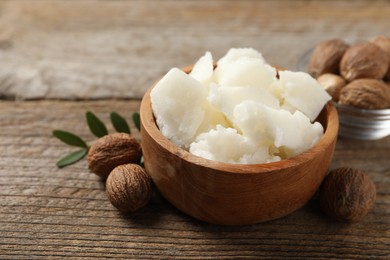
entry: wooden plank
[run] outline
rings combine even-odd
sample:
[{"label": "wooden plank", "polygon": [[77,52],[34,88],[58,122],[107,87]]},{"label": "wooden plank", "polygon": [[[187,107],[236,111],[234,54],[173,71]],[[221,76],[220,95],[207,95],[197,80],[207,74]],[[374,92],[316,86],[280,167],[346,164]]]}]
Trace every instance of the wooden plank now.
[{"label": "wooden plank", "polygon": [[22,1],[9,0],[0,2],[0,96],[11,99],[61,98],[66,99],[140,98],[148,87],[172,67],[181,67],[194,62],[209,49],[217,60],[231,47],[252,47],[261,51],[270,63],[289,69],[296,69],[300,57],[309,49],[322,40],[332,38],[344,38],[352,42],[366,40],[376,35],[389,33],[388,26],[390,22],[390,6],[388,1],[309,1],[305,0],[289,1],[232,1],[228,0],[214,1],[100,1],[96,0],[80,1],[52,1],[48,0]]},{"label": "wooden plank", "polygon": [[70,258],[165,259],[170,258],[203,259],[251,259],[255,258],[274,259],[322,259],[327,258],[358,259],[385,259],[390,257],[390,221],[388,217],[390,213],[390,164],[388,157],[390,138],[374,141],[357,141],[339,138],[332,167],[353,166],[366,171],[373,179],[377,187],[377,203],[373,211],[361,222],[354,224],[345,224],[332,221],[320,211],[317,198],[313,198],[305,207],[282,219],[250,226],[227,227],[208,224],[194,219],[180,212],[164,200],[156,190],[150,204],[133,214],[123,216],[109,203],[104,190],[104,183],[87,169],[85,160],[63,169],[57,169],[55,163],[62,155],[73,150],[52,137],[51,131],[57,128],[76,132],[91,143],[94,139],[86,126],[84,114],[88,110],[93,111],[109,125],[109,112],[114,111],[120,112],[129,122],[133,111],[138,111],[139,101],[106,100],[77,102],[63,101],[0,102],[0,258],[11,259],[57,259]]}]

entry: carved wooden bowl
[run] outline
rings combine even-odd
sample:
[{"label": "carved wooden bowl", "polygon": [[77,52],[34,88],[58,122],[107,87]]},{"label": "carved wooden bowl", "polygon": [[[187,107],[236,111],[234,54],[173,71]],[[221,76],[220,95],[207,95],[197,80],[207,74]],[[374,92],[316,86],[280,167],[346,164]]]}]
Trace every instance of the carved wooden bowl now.
[{"label": "carved wooden bowl", "polygon": [[232,164],[213,161],[198,157],[177,146],[162,135],[156,124],[151,105],[150,93],[153,87],[151,87],[143,97],[140,110],[142,146],[146,171],[150,174],[160,193],[171,203],[180,210],[195,218],[211,223],[226,225],[244,225],[267,221],[285,216],[306,204],[312,197],[326,175],[333,156],[339,125],[337,112],[331,101],[326,105],[316,120],[324,126],[325,133],[315,146],[303,153],[290,159],[264,164]]}]

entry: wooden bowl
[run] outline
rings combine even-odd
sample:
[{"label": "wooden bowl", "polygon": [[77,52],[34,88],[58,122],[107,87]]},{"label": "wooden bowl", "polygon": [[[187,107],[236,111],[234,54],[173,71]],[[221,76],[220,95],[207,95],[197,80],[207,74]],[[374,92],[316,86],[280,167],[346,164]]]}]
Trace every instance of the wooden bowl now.
[{"label": "wooden bowl", "polygon": [[[267,221],[285,216],[300,208],[310,200],[326,175],[333,156],[338,130],[338,113],[330,101],[324,108],[316,120],[324,126],[325,133],[315,146],[303,153],[290,159],[264,164],[232,164],[213,161],[196,156],[177,146],[161,134],[156,124],[151,105],[150,93],[153,85],[143,97],[140,110],[141,120],[141,132],[145,169],[151,176],[160,193],[171,203],[180,210],[195,218],[211,223],[226,225],[244,225]],[[189,68],[184,69],[188,72]]]}]

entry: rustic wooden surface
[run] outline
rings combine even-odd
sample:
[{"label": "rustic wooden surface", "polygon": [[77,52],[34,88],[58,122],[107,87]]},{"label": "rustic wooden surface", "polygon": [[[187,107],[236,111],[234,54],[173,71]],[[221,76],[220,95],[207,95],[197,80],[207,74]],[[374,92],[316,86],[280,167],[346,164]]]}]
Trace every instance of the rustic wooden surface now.
[{"label": "rustic wooden surface", "polygon": [[[132,215],[121,215],[106,199],[103,182],[88,170],[85,160],[63,169],[56,169],[55,162],[72,149],[51,136],[52,130],[57,128],[76,132],[90,142],[94,140],[85,123],[84,115],[87,110],[95,112],[108,124],[110,111],[118,111],[130,121],[132,112],[139,109],[139,98],[150,85],[172,66],[181,66],[191,63],[209,49],[219,58],[231,46],[248,46],[261,50],[269,62],[293,69],[302,54],[320,40],[336,36],[355,41],[365,40],[379,34],[389,34],[390,14],[390,1],[384,1],[125,1],[26,1],[0,1],[0,96],[6,99],[55,99],[51,100],[17,101],[0,100],[0,259],[78,259],[82,258],[157,259],[235,259],[239,258],[292,259],[390,259],[390,137],[376,141],[338,140],[332,167],[351,166],[367,171],[377,186],[377,203],[373,211],[361,222],[354,224],[345,224],[332,221],[320,211],[317,198],[313,198],[305,207],[282,219],[260,224],[238,227],[227,227],[208,224],[191,218],[177,210],[155,192],[150,204]],[[110,98],[98,101],[60,101],[57,99],[91,99]],[[112,98],[128,98],[132,100],[117,100]]]},{"label": "rustic wooden surface", "polygon": [[389,159],[390,137],[379,141],[356,141],[344,139],[339,139],[331,167],[352,166],[365,170],[377,185],[377,206],[363,221],[355,224],[346,224],[334,222],[322,213],[315,198],[303,208],[282,219],[255,225],[239,227],[226,227],[208,224],[191,218],[180,212],[164,200],[157,192],[148,206],[131,215],[122,215],[111,205],[106,197],[103,182],[88,170],[84,160],[63,169],[57,169],[55,163],[63,155],[74,150],[51,136],[51,131],[57,128],[76,132],[89,141],[94,140],[85,123],[84,114],[87,110],[93,111],[108,124],[110,111],[120,112],[130,121],[132,112],[138,109],[139,101],[104,100],[78,102],[66,101],[0,102],[0,258],[36,259],[74,257],[167,259],[165,258],[200,258],[211,259],[220,258],[317,259],[323,258],[362,259],[374,258],[383,259],[390,257],[390,193],[390,163]]},{"label": "rustic wooden surface", "polygon": [[230,0],[218,1],[162,1],[158,0],[138,1],[93,1],[11,0],[0,2],[0,95],[12,99],[60,98],[65,99],[106,98],[140,98],[146,90],[156,79],[175,66],[180,67],[193,63],[209,49],[217,60],[231,47],[252,47],[258,49],[270,63],[294,70],[300,57],[308,50],[320,41],[331,38],[343,38],[351,42],[363,41],[380,34],[389,34],[390,14],[390,1],[311,1],[305,0],[295,1],[234,1]]}]

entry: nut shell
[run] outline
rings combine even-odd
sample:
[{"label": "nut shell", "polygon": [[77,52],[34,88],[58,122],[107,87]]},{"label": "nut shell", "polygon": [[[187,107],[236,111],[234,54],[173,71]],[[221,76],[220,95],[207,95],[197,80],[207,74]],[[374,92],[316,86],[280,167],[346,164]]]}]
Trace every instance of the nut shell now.
[{"label": "nut shell", "polygon": [[325,73],[329,73],[338,74],[339,72],[339,64],[342,57],[346,50],[348,49],[349,45],[344,42],[343,40],[339,39],[333,39],[324,41],[317,45],[313,51],[310,57],[308,67],[308,72],[315,78]]},{"label": "nut shell", "polygon": [[329,73],[325,73],[327,74],[323,74],[317,78],[317,80],[320,84],[328,93],[328,94],[332,96],[332,100],[337,102],[339,99],[340,92],[343,87],[347,84],[346,80],[342,77],[338,75]]},{"label": "nut shell", "polygon": [[[381,35],[369,40],[374,44],[375,44],[381,48],[386,52],[390,59],[390,38],[382,35]],[[384,78],[385,80],[390,81],[390,64],[386,74]]]},{"label": "nut shell", "polygon": [[125,133],[115,133],[113,134],[107,135],[100,138],[90,147],[88,154],[88,165],[90,170],[102,178],[106,179],[112,170],[117,166],[122,164],[133,163],[138,163],[142,155],[141,145],[130,135]]},{"label": "nut shell", "polygon": [[106,193],[111,203],[121,212],[133,212],[149,203],[152,193],[152,182],[150,176],[146,173],[142,167],[136,164],[124,164],[116,167],[109,175],[106,182]]},{"label": "nut shell", "polygon": [[376,189],[374,184],[367,174],[365,174],[359,170],[347,167],[343,167],[331,171],[324,180],[320,192],[320,205],[323,211],[333,218],[334,218],[340,221],[353,222],[359,221],[374,207],[376,198]]},{"label": "nut shell", "polygon": [[389,67],[389,56],[385,52],[385,51],[373,43],[369,42],[358,44],[349,48],[348,49],[343,56],[340,63],[340,72],[343,77],[348,81],[352,81],[355,79],[362,78],[383,79]]},{"label": "nut shell", "polygon": [[390,86],[385,83],[381,80],[369,79],[357,79],[348,84],[340,90],[339,103],[365,109],[384,109],[390,107]]}]

